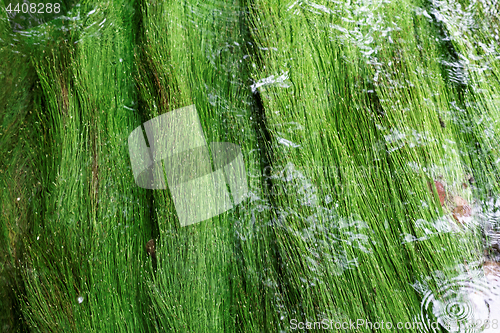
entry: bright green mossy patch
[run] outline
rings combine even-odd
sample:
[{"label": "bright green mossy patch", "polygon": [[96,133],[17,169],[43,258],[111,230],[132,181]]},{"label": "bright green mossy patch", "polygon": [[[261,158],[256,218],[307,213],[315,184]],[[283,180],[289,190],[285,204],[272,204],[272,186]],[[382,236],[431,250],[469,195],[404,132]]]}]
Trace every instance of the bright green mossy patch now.
[{"label": "bright green mossy patch", "polygon": [[[287,319],[318,321],[322,319],[359,318],[375,321],[411,321],[420,311],[420,297],[411,284],[416,280],[454,266],[458,262],[478,260],[479,255],[477,230],[460,229],[446,216],[428,188],[427,181],[441,175],[456,185],[464,180],[464,164],[453,142],[453,131],[441,127],[437,111],[447,107],[453,96],[440,76],[439,49],[419,47],[419,42],[429,46],[430,28],[427,22],[414,20],[412,7],[398,4],[317,4],[295,3],[290,6],[271,1],[256,1],[252,11],[254,37],[262,51],[253,76],[259,82],[269,127],[276,141],[276,183],[282,187],[277,200],[281,217],[279,235],[280,255],[288,259],[283,270],[292,291],[287,293]],[[462,190],[461,195],[471,199],[471,194]],[[303,175],[312,182],[305,185]],[[460,268],[452,274],[462,273]]]}]

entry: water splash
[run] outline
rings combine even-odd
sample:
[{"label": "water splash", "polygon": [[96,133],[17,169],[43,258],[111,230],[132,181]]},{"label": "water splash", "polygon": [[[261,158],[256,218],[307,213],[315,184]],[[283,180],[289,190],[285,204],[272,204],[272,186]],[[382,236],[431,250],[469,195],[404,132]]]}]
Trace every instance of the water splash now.
[{"label": "water splash", "polygon": [[430,327],[428,323],[437,322],[450,332],[485,332],[490,329],[498,328],[499,320],[497,310],[500,305],[500,267],[497,263],[487,262],[483,264],[483,269],[469,270],[465,264],[466,272],[450,280],[441,280],[434,291],[427,287],[426,283],[413,286],[424,294],[421,306],[420,320],[423,324],[423,332],[436,332],[435,327]]}]

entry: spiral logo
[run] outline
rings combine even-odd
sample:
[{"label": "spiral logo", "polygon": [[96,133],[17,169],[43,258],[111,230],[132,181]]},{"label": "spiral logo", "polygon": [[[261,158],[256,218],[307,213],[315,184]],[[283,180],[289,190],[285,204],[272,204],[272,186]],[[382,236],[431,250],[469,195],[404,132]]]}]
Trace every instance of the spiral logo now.
[{"label": "spiral logo", "polygon": [[421,304],[421,321],[424,325],[424,331],[429,332],[436,332],[435,328],[431,328],[427,323],[432,322],[437,322],[444,327],[450,332],[477,332],[490,327],[496,319],[492,320],[491,309],[493,300],[498,297],[486,279],[482,278],[472,279],[468,273],[467,275],[458,277],[447,282],[438,287],[436,291],[427,290]]}]

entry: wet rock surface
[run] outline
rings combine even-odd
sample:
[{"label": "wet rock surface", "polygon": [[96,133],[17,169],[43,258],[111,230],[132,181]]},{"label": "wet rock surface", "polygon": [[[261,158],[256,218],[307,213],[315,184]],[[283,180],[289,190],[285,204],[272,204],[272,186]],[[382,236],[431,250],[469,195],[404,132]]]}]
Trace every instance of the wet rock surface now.
[{"label": "wet rock surface", "polygon": [[456,221],[460,223],[466,222],[468,218],[470,218],[472,214],[472,209],[468,202],[466,200],[459,196],[454,196],[453,201],[456,206],[453,211],[453,216]]},{"label": "wet rock surface", "polygon": [[443,206],[444,203],[446,198],[446,192],[443,184],[439,181],[435,181],[435,184],[436,190],[439,196],[440,204]]},{"label": "wet rock surface", "polygon": [[156,259],[156,256],[155,243],[154,239],[151,239],[147,242],[146,247],[146,251],[150,257],[151,256],[154,259]]},{"label": "wet rock surface", "polygon": [[[453,218],[459,223],[463,223],[468,221],[472,216],[472,208],[468,201],[457,195],[452,196],[450,193],[447,193],[445,186],[443,182],[438,180],[434,180],[434,189],[439,197],[439,201],[441,206],[452,213]],[[432,188],[431,182],[429,184],[430,188]],[[469,179],[470,175],[465,178]]]},{"label": "wet rock surface", "polygon": [[[434,186],[437,193],[439,197],[439,199],[441,206],[443,206],[446,198],[446,192],[443,183],[442,183],[439,181],[434,181]],[[434,189],[432,189],[432,185],[429,181],[429,187],[432,192],[433,192]]]},{"label": "wet rock surface", "polygon": [[457,206],[453,211],[453,216],[456,221],[460,223],[466,222],[466,219],[471,217],[472,211],[471,207],[467,205],[463,206]]}]

